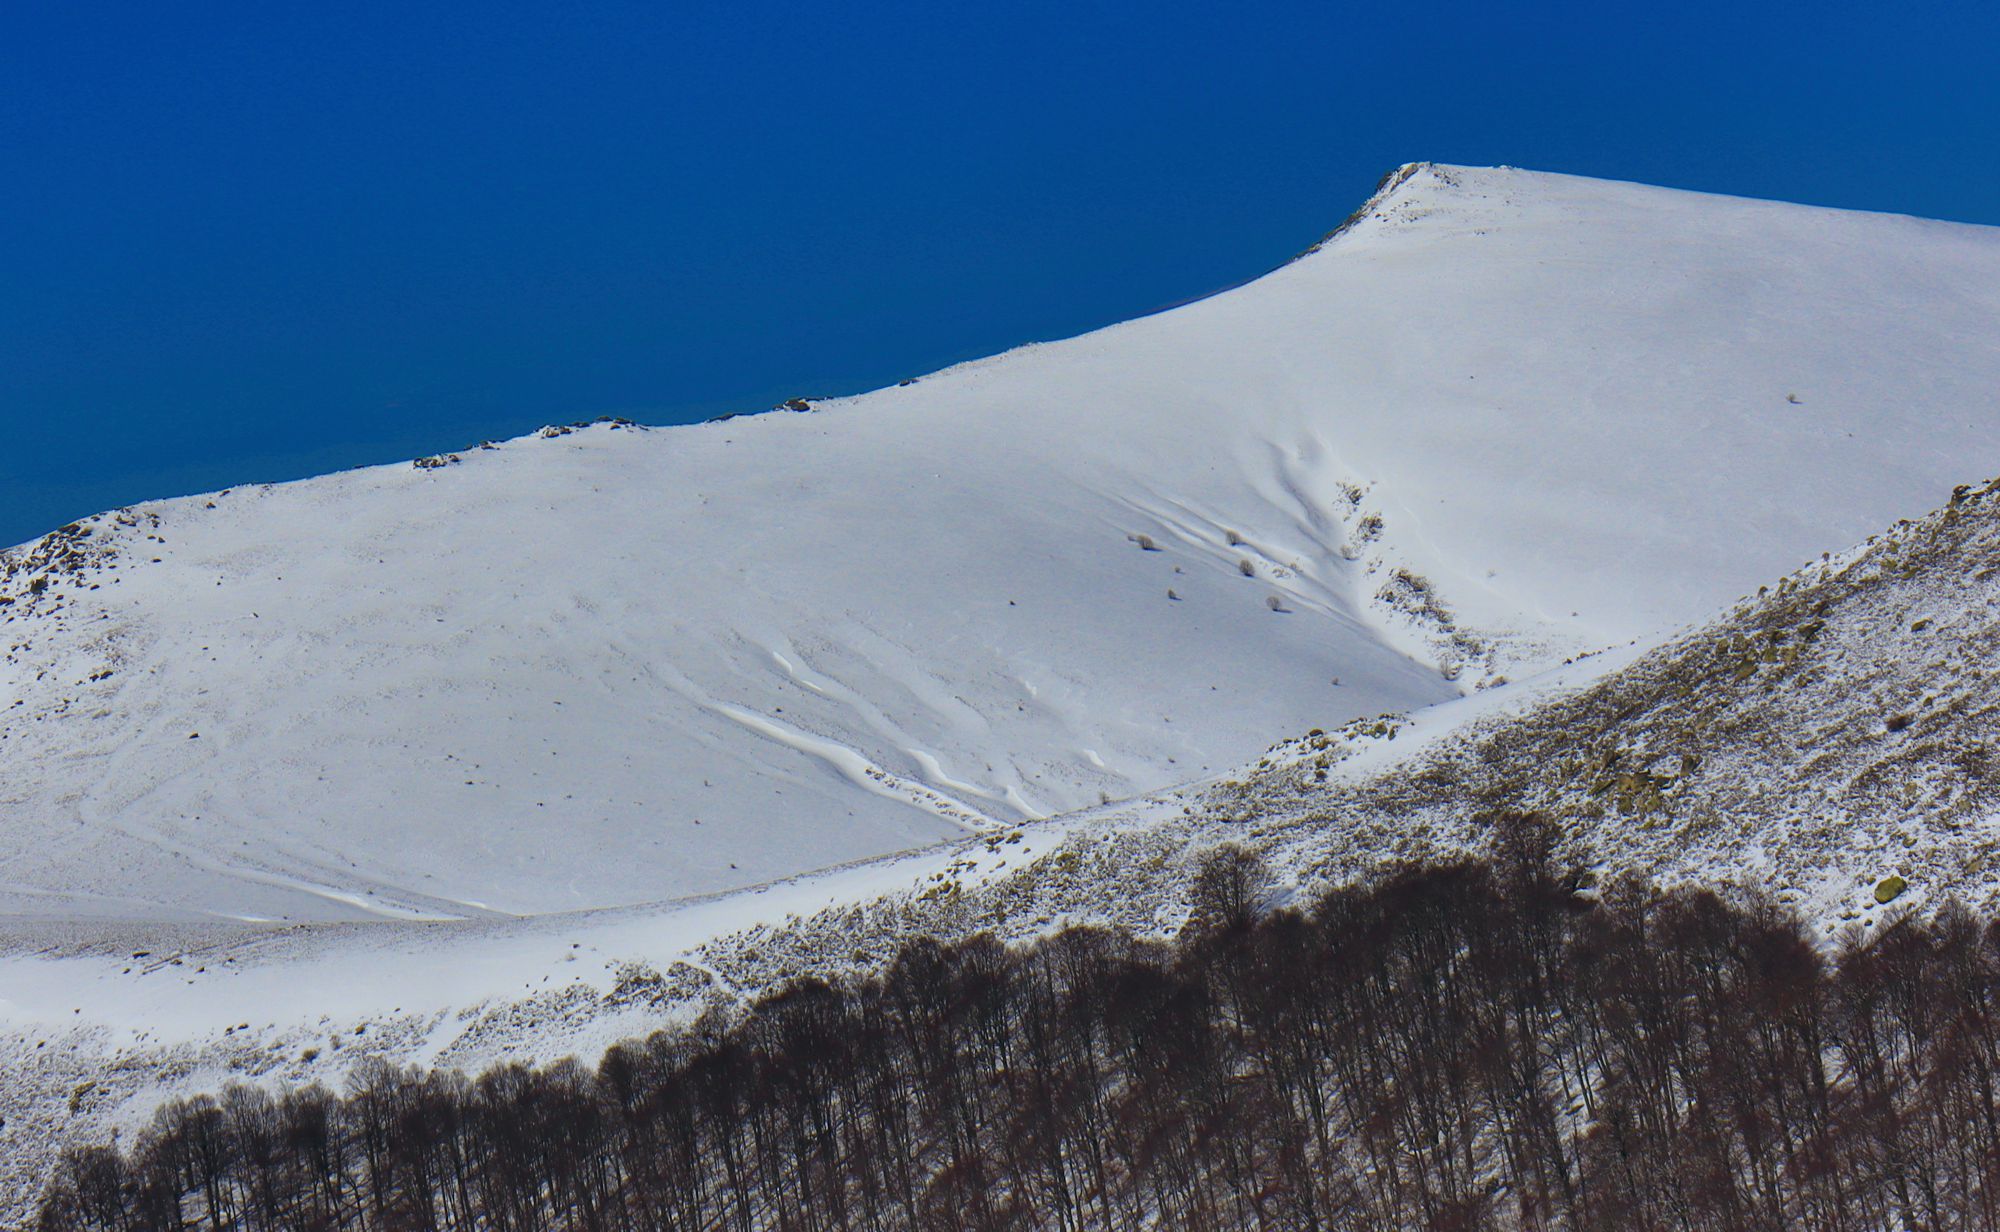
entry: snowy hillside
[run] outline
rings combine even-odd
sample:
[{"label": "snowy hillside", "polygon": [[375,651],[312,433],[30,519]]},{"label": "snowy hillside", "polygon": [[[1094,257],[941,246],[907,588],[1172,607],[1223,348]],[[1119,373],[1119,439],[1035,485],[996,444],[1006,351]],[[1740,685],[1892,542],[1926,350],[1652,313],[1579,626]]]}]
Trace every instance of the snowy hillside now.
[{"label": "snowy hillside", "polygon": [[[0,1191],[36,1192],[59,1145],[137,1129],[161,1098],[247,1079],[282,1087],[317,1081],[337,1088],[367,1058],[475,1071],[507,1060],[598,1056],[611,1042],[770,992],[790,977],[870,971],[911,936],[1032,938],[1074,920],[1169,935],[1186,920],[1189,877],[1201,853],[1227,841],[1257,852],[1299,897],[1378,877],[1386,866],[1484,850],[1495,810],[1533,808],[1559,820],[1578,856],[1609,879],[1625,873],[1731,891],[1752,888],[1800,909],[1830,936],[1954,900],[1988,915],[2000,907],[2000,871],[1988,858],[2000,816],[2000,780],[1989,763],[2000,729],[1990,670],[2000,638],[2000,481],[1960,492],[1948,507],[1800,570],[1698,627],[1649,646],[1607,653],[1410,717],[1366,720],[1285,740],[1237,771],[1184,789],[736,893],[642,907],[512,921],[314,927],[21,925],[0,965],[7,1029],[0,1032]],[[1876,892],[1890,875],[1905,884],[1886,906]]]},{"label": "snowy hillside", "polygon": [[2000,480],[1959,488],[1945,507],[1803,567],[1717,617],[1577,687],[1559,679],[1591,666],[1582,663],[1515,697],[1445,706],[1419,722],[1400,750],[1380,742],[1324,775],[1308,742],[1287,747],[1208,799],[1208,809],[1252,813],[1305,848],[1332,832],[1374,836],[1316,872],[1336,879],[1352,873],[1356,859],[1478,845],[1481,816],[1495,809],[1533,810],[1555,819],[1578,847],[1609,869],[1716,886],[1748,886],[1798,908],[1830,934],[1914,907],[1928,911],[1954,901],[1989,918],[2000,909],[2000,869],[1992,861],[2000,823],[2000,693],[1992,678],[2000,656]]},{"label": "snowy hillside", "polygon": [[660,431],[611,423],[469,450],[444,465],[391,467],[155,504],[101,517],[18,552],[0,589],[1,912],[46,917],[461,918],[593,908],[721,890],[1156,790],[1251,759],[1278,735],[1443,701],[1476,686],[1694,620],[1808,557],[1933,506],[1964,476],[2000,469],[2000,232],[1510,171],[1407,168],[1338,237],[1261,281],[1168,313],[795,412]]}]

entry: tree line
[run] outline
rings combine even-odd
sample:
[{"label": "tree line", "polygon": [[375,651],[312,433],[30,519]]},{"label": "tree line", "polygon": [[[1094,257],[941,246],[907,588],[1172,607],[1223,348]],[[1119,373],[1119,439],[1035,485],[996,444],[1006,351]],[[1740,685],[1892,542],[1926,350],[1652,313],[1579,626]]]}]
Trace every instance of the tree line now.
[{"label": "tree line", "polygon": [[846,982],[798,981],[734,1018],[614,1046],[598,1064],[507,1065],[474,1077],[377,1065],[355,1074],[344,1093],[239,1086],[167,1105],[130,1147],[71,1150],[43,1202],[41,1228],[93,1232],[473,1232],[881,1232],[907,1230],[1382,1229],[1740,1232],[2000,1229],[2000,932],[1959,911],[1903,916],[1825,952],[1795,915],[1773,904],[1623,882],[1593,890],[1554,859],[1555,833],[1537,818],[1505,817],[1488,857],[1389,873],[1299,906],[1269,909],[1269,879],[1253,856],[1223,847],[1200,864],[1194,920],[1172,944],[1080,927],[1013,949],[990,938],[909,941],[880,976]]}]

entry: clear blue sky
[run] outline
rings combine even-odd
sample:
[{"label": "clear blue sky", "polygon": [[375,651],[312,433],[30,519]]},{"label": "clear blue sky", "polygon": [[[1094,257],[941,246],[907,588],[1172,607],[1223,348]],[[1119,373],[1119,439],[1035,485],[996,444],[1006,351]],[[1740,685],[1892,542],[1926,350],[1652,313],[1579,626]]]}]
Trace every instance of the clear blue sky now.
[{"label": "clear blue sky", "polygon": [[142,499],[407,457],[606,412],[662,423],[766,406],[789,395],[852,392],[1029,340],[1066,335],[1198,295],[1274,267],[1338,222],[1392,165],[1415,159],[1514,165],[1801,201],[2000,224],[2000,17],[1986,4],[1298,4],[880,3],[559,3],[127,4],[15,0],[0,10],[0,544],[21,541],[74,516]]}]

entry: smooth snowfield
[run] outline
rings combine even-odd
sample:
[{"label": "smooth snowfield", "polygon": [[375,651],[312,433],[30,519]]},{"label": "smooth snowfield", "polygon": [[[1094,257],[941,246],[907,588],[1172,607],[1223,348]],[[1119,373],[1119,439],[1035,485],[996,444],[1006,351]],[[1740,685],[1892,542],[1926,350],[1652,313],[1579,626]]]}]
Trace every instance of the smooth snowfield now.
[{"label": "smooth snowfield", "polygon": [[1479,683],[1690,622],[1806,559],[1939,503],[1955,481],[2000,469],[2000,232],[1519,172],[1413,167],[1340,237],[1258,282],[1175,311],[795,413],[651,432],[613,425],[507,443],[431,470],[399,466],[150,505],[89,526],[102,562],[10,586],[0,642],[0,912],[56,918],[463,919],[605,907],[722,890],[1166,787],[1244,761],[1286,733],[1435,703]]}]

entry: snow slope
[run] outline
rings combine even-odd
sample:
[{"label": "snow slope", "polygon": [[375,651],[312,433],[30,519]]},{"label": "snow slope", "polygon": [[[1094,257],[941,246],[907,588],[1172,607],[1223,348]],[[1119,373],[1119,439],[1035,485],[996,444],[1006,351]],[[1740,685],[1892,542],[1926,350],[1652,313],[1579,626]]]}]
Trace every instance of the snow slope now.
[{"label": "snow slope", "polygon": [[467,451],[452,465],[383,468],[122,510],[18,553],[0,610],[0,912],[60,918],[474,918],[603,907],[727,889],[1169,786],[1252,758],[1278,734],[1441,701],[1478,683],[1691,621],[1814,553],[1929,508],[1965,476],[2000,470],[2000,232],[1519,172],[1407,167],[1331,242],[1253,284],[1161,315],[792,412],[655,432],[613,423]]},{"label": "snow slope", "polygon": [[[2000,480],[1961,487],[1941,510],[1896,524],[1855,549],[1814,560],[1703,624],[1644,648],[1560,669],[1541,682],[1435,708],[1418,723],[1436,732],[1396,745],[1377,741],[1320,774],[1311,742],[1289,744],[1233,782],[1219,783],[1198,811],[1250,814],[1298,849],[1335,853],[1318,874],[1336,881],[1389,852],[1420,858],[1481,845],[1482,819],[1498,808],[1536,812],[1556,822],[1583,859],[1659,881],[1753,888],[1792,906],[1831,936],[1912,909],[1932,911],[1951,901],[1990,919],[2000,913],[2000,761],[2000,687]],[[1875,888],[1892,874],[1907,884],[1885,907]]]},{"label": "snow slope", "polygon": [[[1955,901],[1989,918],[2000,908],[2000,869],[1990,861],[2000,820],[2000,699],[1990,678],[2000,645],[2000,480],[1961,492],[1948,507],[1801,569],[1692,630],[1586,659],[1404,719],[1371,719],[1282,741],[1254,763],[1178,790],[741,891],[669,903],[517,920],[264,926],[18,923],[0,965],[0,1223],[23,1220],[61,1145],[133,1134],[167,1095],[215,1091],[229,1082],[340,1085],[365,1059],[476,1072],[508,1060],[596,1059],[611,1043],[738,1007],[796,977],[873,971],[912,936],[1028,938],[1077,920],[1168,936],[1184,922],[1199,853],[1225,841],[1257,851],[1287,887],[1304,896],[1369,878],[1399,861],[1448,860],[1487,848],[1486,818],[1496,809],[1534,809],[1560,821],[1572,858],[1611,879],[1623,873],[1787,901],[1832,937]],[[1890,873],[1907,879],[1906,891],[1884,907],[1874,889]]]}]

